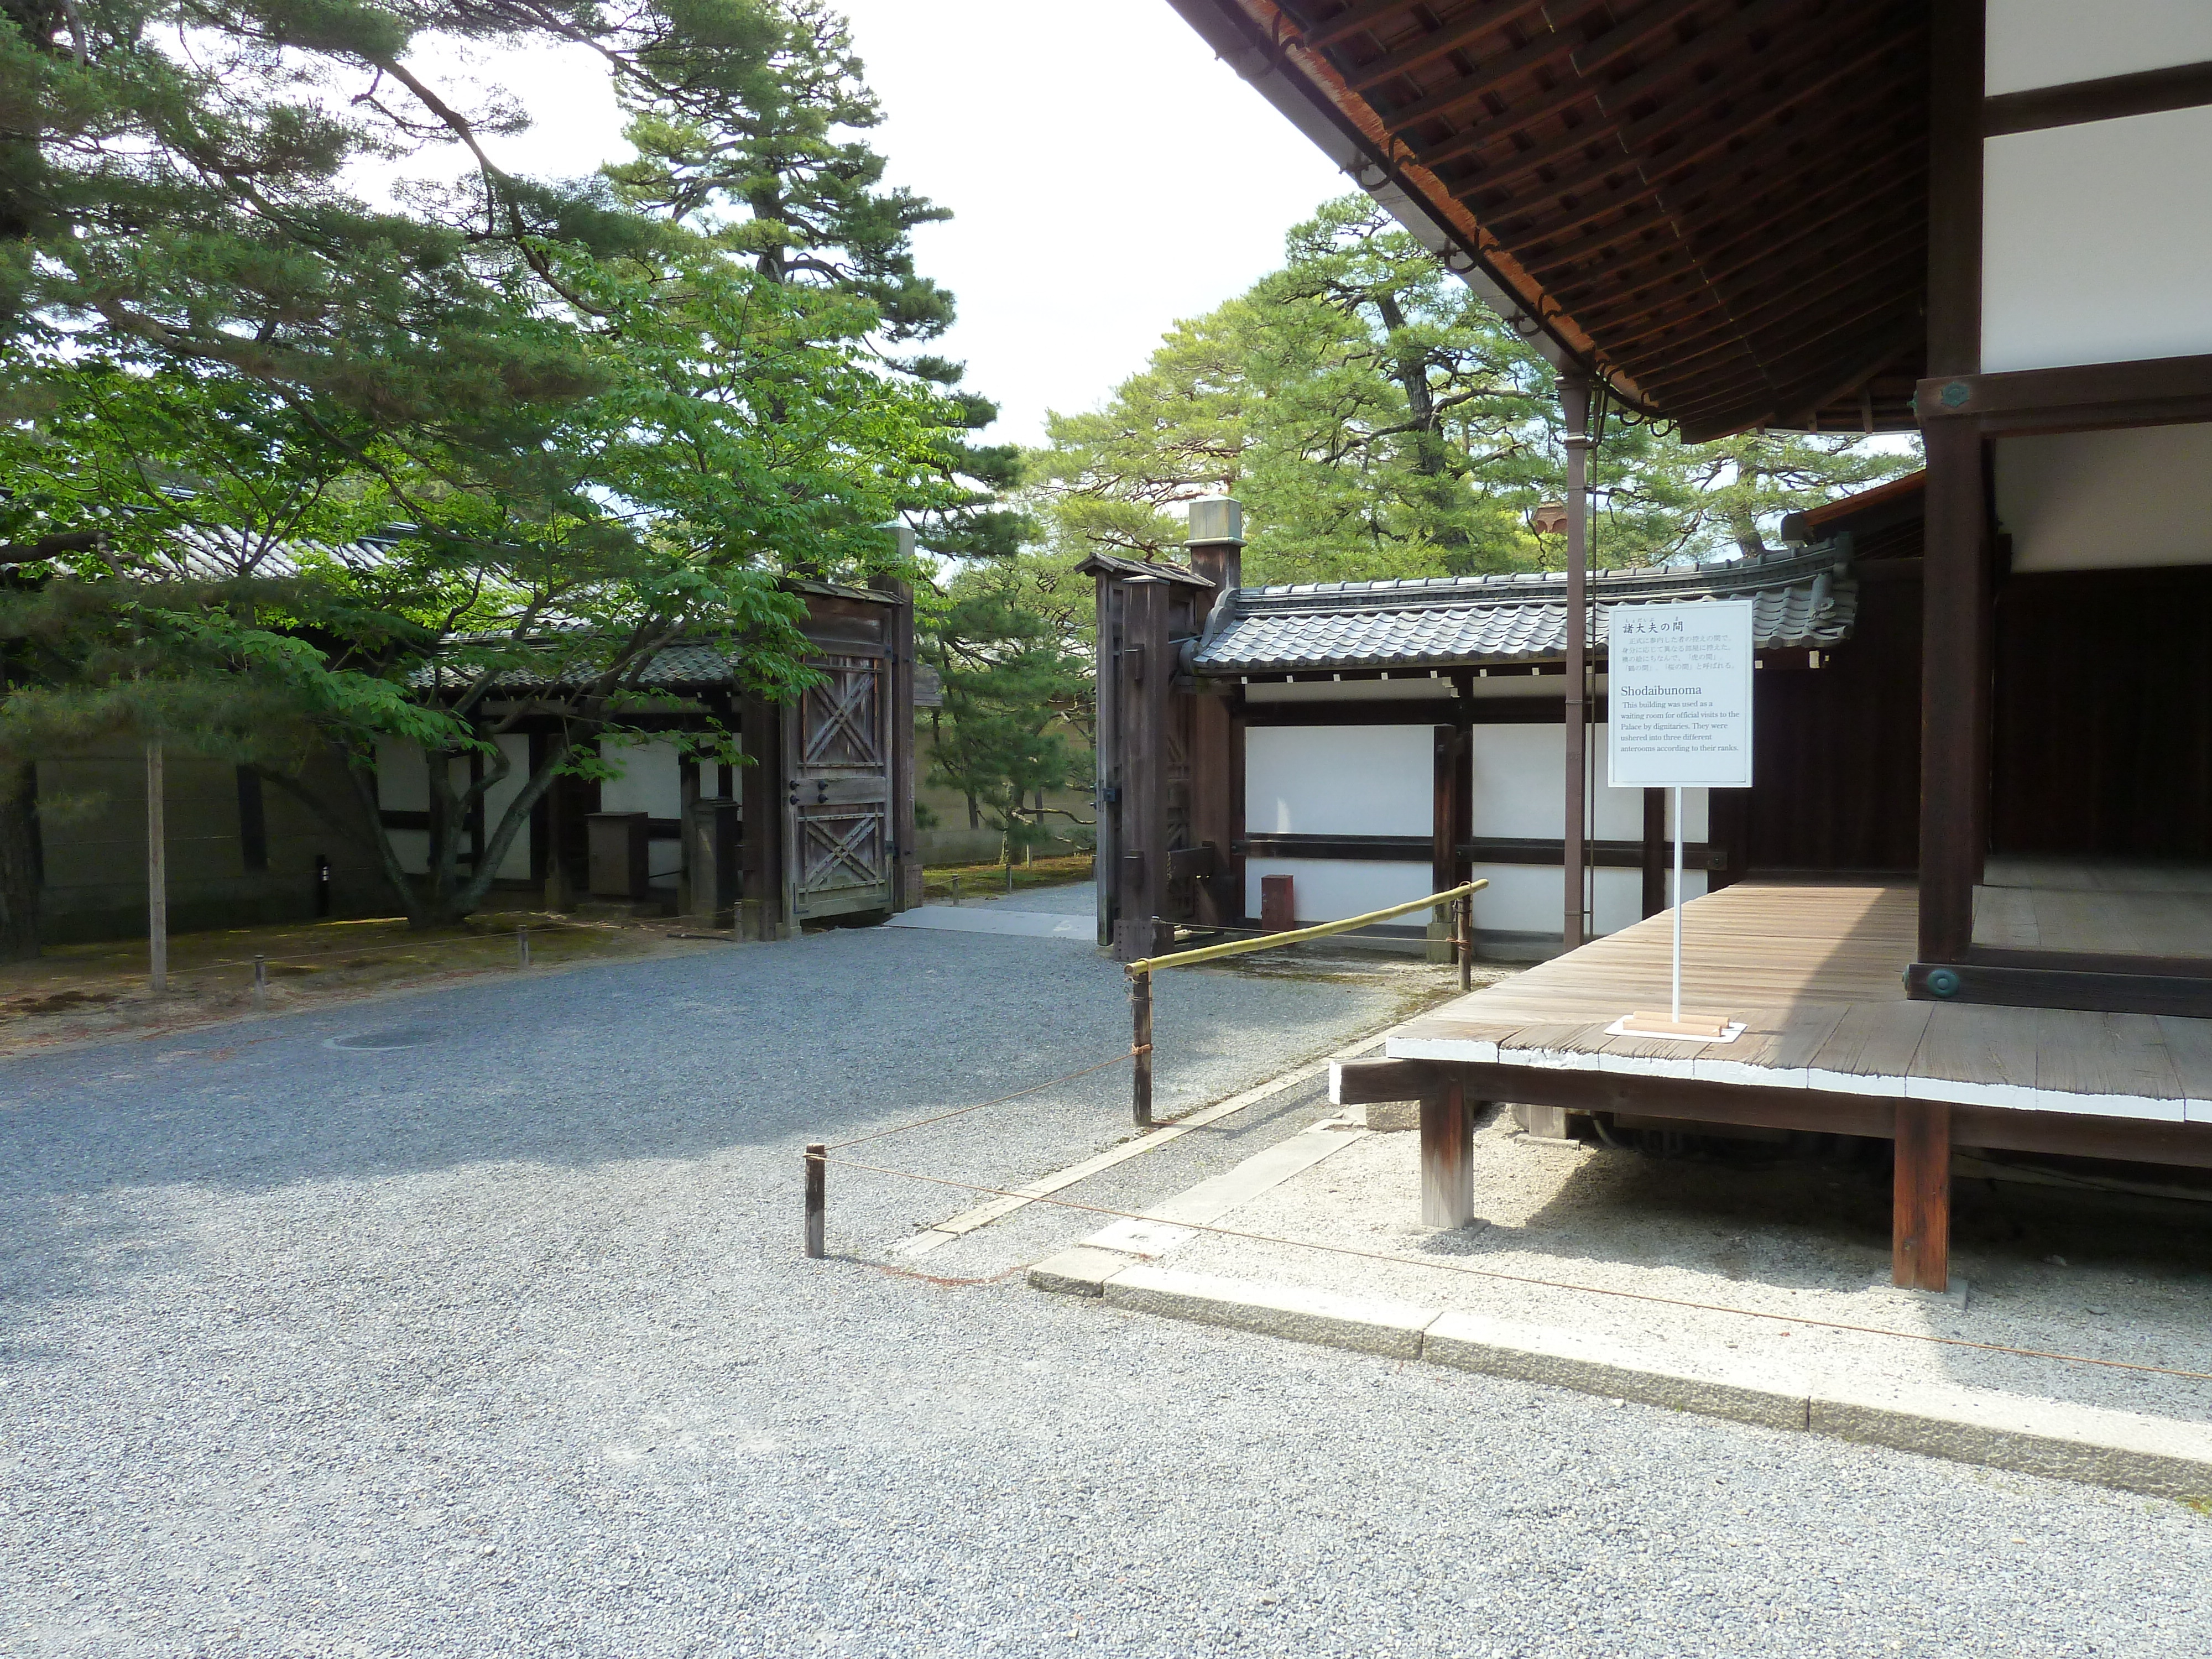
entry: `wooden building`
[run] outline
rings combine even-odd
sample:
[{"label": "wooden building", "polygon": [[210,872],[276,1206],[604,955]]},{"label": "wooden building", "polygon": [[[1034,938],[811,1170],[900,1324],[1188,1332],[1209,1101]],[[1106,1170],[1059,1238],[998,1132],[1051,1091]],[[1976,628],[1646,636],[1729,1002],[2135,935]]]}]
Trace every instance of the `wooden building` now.
[{"label": "wooden building", "polygon": [[[708,643],[677,643],[658,653],[645,684],[669,699],[628,717],[647,732],[720,726],[757,764],[702,767],[664,738],[602,746],[622,775],[601,783],[560,779],[507,850],[494,890],[562,910],[586,894],[648,904],[763,939],[790,938],[806,922],[867,921],[919,904],[922,871],[915,829],[915,650],[912,595],[896,581],[866,589],[793,580],[785,586],[805,601],[808,660],[824,682],[787,705],[740,695],[729,656]],[[341,756],[313,756],[298,780],[321,810],[264,783],[252,769],[172,751],[163,769],[171,926],[177,930],[394,913],[396,903]],[[39,763],[35,789],[53,807],[94,799],[100,810],[39,838],[44,934],[53,944],[142,936],[147,928],[145,758],[137,745],[109,746]],[[483,712],[485,731],[510,758],[512,772],[480,797],[464,828],[463,869],[474,868],[507,804],[562,733],[563,686],[518,672]],[[404,871],[419,874],[426,866],[432,799],[425,757],[412,742],[387,738],[375,754],[377,808]],[[173,538],[178,568],[206,579],[295,570],[288,549],[191,526]],[[449,762],[458,786],[483,776],[481,756]],[[349,555],[380,557],[373,542]]]},{"label": "wooden building", "polygon": [[[793,937],[805,922],[869,920],[919,904],[922,872],[914,831],[914,649],[912,597],[900,583],[871,590],[795,580],[784,585],[806,603],[807,663],[823,680],[787,705],[741,694],[726,653],[708,643],[680,643],[661,650],[641,684],[671,700],[623,717],[644,732],[726,730],[748,763],[733,766],[696,760],[669,738],[602,738],[602,755],[621,775],[601,782],[558,778],[507,849],[499,876],[506,887],[542,894],[548,908],[568,909],[579,895],[649,902],[763,939]],[[489,830],[562,732],[559,687],[517,673],[502,681],[483,718],[507,726],[494,738],[512,758],[510,775],[484,793],[467,826],[471,860],[483,857]],[[408,871],[419,873],[428,858],[429,790],[423,755],[412,743],[393,738],[379,746],[378,805]],[[482,756],[448,763],[479,776]]]},{"label": "wooden building", "polygon": [[[1239,586],[1237,502],[1195,502],[1191,567],[1101,556],[1091,561],[1103,623],[1100,686],[1101,943],[1146,955],[1154,925],[1255,927],[1267,878],[1286,878],[1297,922],[1335,921],[1483,878],[1474,917],[1479,951],[1503,960],[1540,960],[1564,946],[1558,896],[1566,851],[1559,782],[1566,755],[1565,574],[1529,574],[1267,587]],[[1879,571],[1867,596],[1847,526],[1812,544],[1687,568],[1607,570],[1590,575],[1584,750],[1600,753],[1606,738],[1607,620],[1615,605],[1747,598],[1755,603],[1761,787],[1686,793],[1691,895],[1724,886],[1753,867],[1911,871],[1917,702],[1911,684],[1885,699],[1917,647],[1917,592]],[[1662,908],[1671,849],[1663,792],[1613,789],[1591,778],[1580,885],[1583,936],[1607,934]],[[1842,747],[1854,750],[1850,810],[1832,811],[1826,762]],[[1146,671],[1153,659],[1171,664],[1157,696]],[[1417,925],[1374,930],[1421,936]]]},{"label": "wooden building", "polygon": [[[2212,142],[2212,9],[2179,0],[1902,0],[1887,5],[1812,0],[1171,0],[1220,54],[1547,352],[1559,369],[1577,484],[1594,395],[1676,423],[1692,441],[1756,427],[1923,434],[1915,881],[1741,879],[1688,906],[1690,994],[1748,1026],[1729,1046],[1609,1036],[1610,1019],[1663,995],[1665,951],[1656,920],[1595,941],[1392,1036],[1386,1060],[1344,1068],[1346,1097],[1422,1098],[1430,1207],[1438,1220],[1464,1214],[1468,1099],[1886,1137],[1896,1147],[1895,1269],[1899,1283],[1939,1288],[1948,1279],[1949,1148],[1960,1145],[2212,1165],[2212,850],[2205,842],[2212,750],[2198,608],[2212,555],[2212,314],[2203,278],[2212,235],[2200,159]],[[1806,752],[1793,848],[1852,840],[1853,776],[1844,749]],[[1585,503],[1571,489],[1566,701],[1578,699]],[[1570,870],[1589,785],[1572,765],[1561,782]],[[1562,935],[1576,944],[1582,898],[1567,882]]]}]

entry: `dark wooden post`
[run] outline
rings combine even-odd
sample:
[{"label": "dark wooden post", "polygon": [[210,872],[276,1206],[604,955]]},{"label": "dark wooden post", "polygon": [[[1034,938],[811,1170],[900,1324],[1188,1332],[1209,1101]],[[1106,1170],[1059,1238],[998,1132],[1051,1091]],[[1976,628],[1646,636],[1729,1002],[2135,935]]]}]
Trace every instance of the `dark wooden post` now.
[{"label": "dark wooden post", "polygon": [[1148,971],[1130,974],[1130,996],[1133,1020],[1133,1120],[1139,1127],[1152,1127],[1152,1013],[1151,975]]},{"label": "dark wooden post", "polygon": [[787,812],[783,708],[763,698],[748,696],[741,703],[740,726],[744,752],[750,763],[743,768],[740,873],[743,921],[737,930],[740,937],[766,941],[784,938],[789,919],[785,906],[785,827]]},{"label": "dark wooden post", "polygon": [[[891,681],[887,703],[890,766],[890,823],[893,911],[911,909],[922,902],[922,871],[915,820],[916,736],[914,689],[916,649],[913,590],[906,581],[885,578],[873,583],[877,589],[892,596],[897,604],[889,628]],[[890,526],[902,556],[910,562],[915,555],[915,534],[908,526]]]},{"label": "dark wooden post", "polygon": [[1669,861],[1666,821],[1666,789],[1647,788],[1643,791],[1643,819],[1641,855],[1641,917],[1650,918],[1668,908],[1668,878]]},{"label": "dark wooden post", "polygon": [[1470,1115],[1462,1085],[1457,1079],[1423,1095],[1419,1104],[1421,1184],[1421,1222],[1425,1226],[1450,1229],[1465,1226],[1473,1218]]},{"label": "dark wooden post", "polygon": [[1117,890],[1115,953],[1123,961],[1138,959],[1150,951],[1151,919],[1164,913],[1167,878],[1166,717],[1173,671],[1169,635],[1169,585],[1158,577],[1131,578],[1121,586],[1121,641],[1115,667],[1119,750],[1119,834],[1114,877]]},{"label": "dark wooden post", "polygon": [[1473,935],[1472,924],[1473,895],[1462,895],[1456,903],[1456,943],[1461,988],[1463,993],[1471,990]]},{"label": "dark wooden post", "polygon": [[[1990,692],[1990,605],[1984,448],[1976,421],[1922,411],[1926,460],[1919,956],[1925,962],[1962,961],[1972,939],[1973,890],[1982,874]],[[1982,5],[1935,6],[1930,12],[1929,149],[1927,376],[1974,374],[1981,367],[1983,141],[1978,119],[1984,96],[1985,46]]]},{"label": "dark wooden post", "polygon": [[823,1259],[826,1255],[826,1145],[818,1143],[807,1145],[804,1157],[805,1184],[805,1255],[811,1259]]},{"label": "dark wooden post", "polygon": [[1568,462],[1566,500],[1567,572],[1564,710],[1565,779],[1563,947],[1571,952],[1584,940],[1585,802],[1587,791],[1586,718],[1586,642],[1587,637],[1589,383],[1578,370],[1562,372],[1558,381]]},{"label": "dark wooden post", "polygon": [[678,869],[678,915],[688,918],[698,915],[697,894],[711,881],[711,876],[702,879],[697,866],[690,829],[701,793],[700,765],[695,757],[684,755],[678,761],[679,791],[678,823],[680,860]]},{"label": "dark wooden post", "polygon": [[[1433,729],[1432,797],[1431,892],[1442,892],[1458,884],[1458,845],[1462,836],[1462,815],[1465,809],[1460,802],[1457,787],[1461,770],[1461,751],[1470,734],[1455,727],[1439,725]],[[1454,905],[1438,906],[1429,929],[1431,961],[1440,963],[1451,959],[1455,949]]]},{"label": "dark wooden post", "polygon": [[1950,1107],[1942,1102],[1899,1101],[1895,1109],[1893,1243],[1893,1282],[1901,1287],[1941,1291],[1948,1290],[1950,1195]]},{"label": "dark wooden post", "polygon": [[[1214,849],[1212,866],[1196,885],[1196,919],[1204,926],[1230,926],[1242,919],[1241,881],[1232,866],[1232,848],[1241,832],[1243,780],[1236,753],[1243,734],[1233,717],[1233,687],[1222,687],[1194,696],[1192,710],[1191,797],[1191,844]],[[1200,636],[1209,629],[1216,609],[1231,603],[1241,583],[1242,507],[1233,498],[1211,497],[1192,502],[1187,544],[1192,570],[1214,583],[1213,593],[1201,597]]]}]

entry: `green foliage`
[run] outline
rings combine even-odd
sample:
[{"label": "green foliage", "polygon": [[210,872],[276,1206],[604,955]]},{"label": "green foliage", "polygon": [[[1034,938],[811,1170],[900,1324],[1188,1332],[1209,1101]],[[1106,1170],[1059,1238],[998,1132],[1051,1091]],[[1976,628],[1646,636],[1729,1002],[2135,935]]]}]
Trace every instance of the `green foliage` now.
[{"label": "green foliage", "polygon": [[[1029,459],[1030,494],[1053,543],[1158,557],[1183,538],[1178,504],[1199,494],[1234,493],[1247,507],[1246,580],[1261,582],[1357,580],[1558,567],[1565,540],[1531,529],[1534,507],[1564,493],[1565,457],[1551,368],[1424,248],[1364,196],[1331,202],[1288,234],[1285,266],[1206,316],[1176,324],[1150,360],[1096,412],[1051,416],[1048,445]],[[1601,565],[1647,564],[1732,547],[1749,551],[1781,514],[1908,471],[1915,459],[1847,440],[1765,433],[1691,447],[1614,415],[1593,462],[1594,561]]]},{"label": "green foliage", "polygon": [[[408,736],[430,751],[431,872],[403,878],[362,769],[360,821],[419,923],[447,920],[479,902],[511,840],[557,773],[599,774],[599,739],[635,731],[656,657],[675,641],[713,641],[736,653],[746,687],[787,697],[810,678],[783,575],[911,577],[880,526],[894,514],[957,515],[982,495],[962,477],[978,401],[945,392],[953,372],[887,371],[882,345],[942,330],[951,301],[914,273],[906,234],[937,210],[878,186],[881,161],[830,129],[873,119],[839,23],[812,0],[673,0],[609,11],[580,0],[467,0],[440,6],[270,0],[233,9],[118,1],[81,8],[9,7],[0,22],[0,762],[124,736],[236,757],[287,784],[308,747],[333,743],[363,761],[380,737]],[[598,52],[629,106],[645,159],[607,179],[524,180],[491,164],[481,141],[520,118],[497,101],[471,110],[430,83],[417,37],[427,28],[494,46],[566,43]],[[509,770],[498,734],[550,714],[568,734],[513,796],[474,872],[458,868],[461,823]],[[477,163],[465,183],[374,206],[351,193],[347,167],[454,147]],[[219,570],[178,565],[179,537],[221,551]],[[456,783],[450,760],[485,755],[483,779]],[[537,690],[494,696],[497,681],[526,668]]]},{"label": "green foliage", "polygon": [[958,790],[1004,836],[1010,851],[1086,830],[1091,822],[1038,807],[1039,795],[1088,786],[1092,769],[1092,655],[1090,639],[1091,582],[1072,569],[1073,562],[1032,553],[980,562],[959,571],[933,594],[921,616],[923,652],[942,675],[944,703],[932,721],[935,765],[928,781]]}]

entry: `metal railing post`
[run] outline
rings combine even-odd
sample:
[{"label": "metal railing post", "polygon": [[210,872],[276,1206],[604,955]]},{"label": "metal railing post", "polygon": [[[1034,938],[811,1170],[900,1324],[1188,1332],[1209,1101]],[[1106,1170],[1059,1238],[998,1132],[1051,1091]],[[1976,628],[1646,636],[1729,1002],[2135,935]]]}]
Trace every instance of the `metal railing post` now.
[{"label": "metal railing post", "polygon": [[1152,977],[1148,971],[1132,971],[1129,976],[1133,1027],[1133,1121],[1141,1128],[1153,1126],[1152,1081],[1153,1076]]},{"label": "metal railing post", "polygon": [[826,1258],[826,1144],[808,1144],[804,1156],[805,1183],[805,1255],[811,1259]]}]

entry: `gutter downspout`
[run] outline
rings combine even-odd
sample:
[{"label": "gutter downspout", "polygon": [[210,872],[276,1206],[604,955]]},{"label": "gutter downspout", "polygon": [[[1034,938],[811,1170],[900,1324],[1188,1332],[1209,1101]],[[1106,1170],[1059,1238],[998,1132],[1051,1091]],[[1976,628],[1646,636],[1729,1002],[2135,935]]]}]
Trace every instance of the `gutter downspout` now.
[{"label": "gutter downspout", "polygon": [[1586,855],[1587,741],[1586,644],[1588,635],[1588,471],[1589,385],[1578,370],[1560,374],[1557,388],[1565,422],[1568,468],[1566,498],[1567,563],[1564,724],[1565,770],[1564,896],[1563,948],[1571,952],[1584,942],[1584,865]]}]

